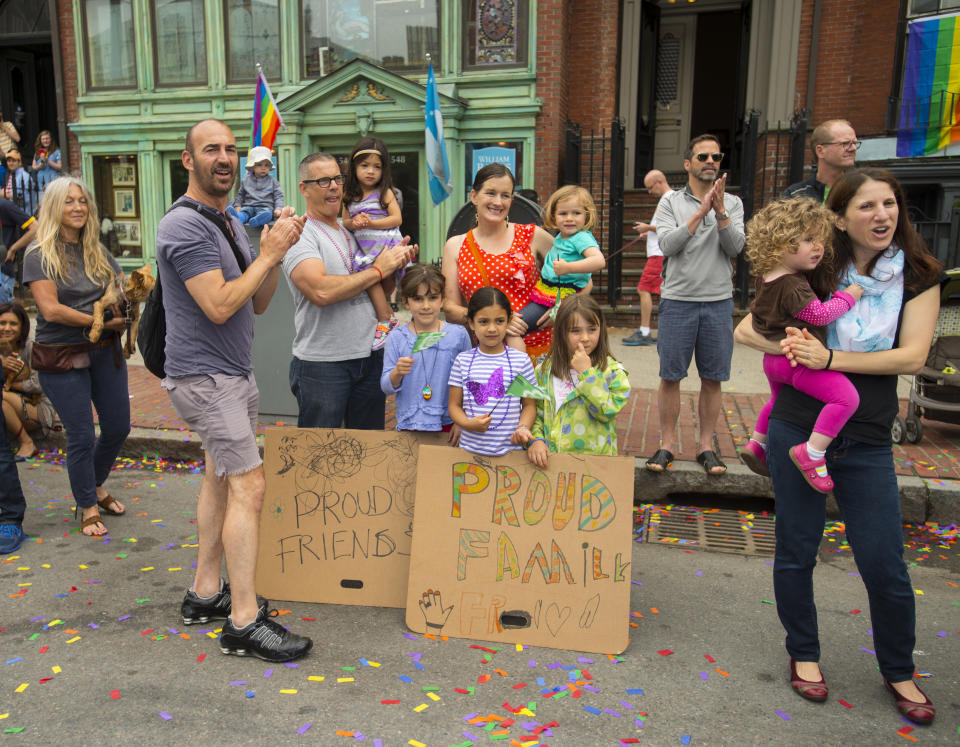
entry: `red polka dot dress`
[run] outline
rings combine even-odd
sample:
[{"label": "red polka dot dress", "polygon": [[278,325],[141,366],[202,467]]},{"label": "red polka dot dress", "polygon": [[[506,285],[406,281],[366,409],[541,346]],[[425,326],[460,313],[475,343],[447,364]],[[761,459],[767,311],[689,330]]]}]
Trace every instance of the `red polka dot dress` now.
[{"label": "red polka dot dress", "polygon": [[[519,311],[530,301],[530,294],[540,277],[531,244],[536,228],[534,224],[525,225],[515,224],[513,240],[508,250],[501,254],[489,254],[479,247],[471,230],[466,235],[458,256],[458,286],[467,303],[477,289],[486,286],[494,286],[506,294],[515,313]],[[552,337],[552,327],[527,334],[524,339],[530,357],[535,358],[548,351]],[[482,266],[478,266],[478,255]]]}]

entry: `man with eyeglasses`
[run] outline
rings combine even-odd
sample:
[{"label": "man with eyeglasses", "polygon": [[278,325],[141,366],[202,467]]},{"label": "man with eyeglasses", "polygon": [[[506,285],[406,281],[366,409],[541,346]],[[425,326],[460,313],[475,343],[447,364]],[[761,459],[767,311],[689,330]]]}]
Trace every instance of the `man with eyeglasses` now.
[{"label": "man with eyeglasses", "polygon": [[782,194],[781,198],[810,197],[821,203],[825,202],[832,186],[846,170],[854,166],[857,152],[862,144],[857,138],[856,133],[849,121],[841,119],[833,119],[821,123],[813,130],[810,140],[810,147],[816,159],[816,173],[807,179],[787,187]]},{"label": "man with eyeglasses", "polygon": [[663,472],[673,460],[677,444],[677,423],[680,407],[680,385],[694,356],[701,381],[698,406],[699,431],[696,458],[710,477],[722,474],[727,470],[713,446],[714,427],[721,409],[721,383],[729,379],[733,345],[732,261],[742,250],[745,242],[742,201],[737,197],[726,193],[726,175],[720,176],[719,168],[724,156],[714,135],[701,135],[692,139],[685,152],[684,168],[688,174],[688,185],[662,197],[653,220],[664,262],[658,322],[657,348],[660,358],[659,416],[661,446],[645,464],[649,472]]},{"label": "man with eyeglasses", "polygon": [[[198,499],[198,556],[194,581],[180,605],[184,626],[226,617],[218,644],[223,654],[253,655],[272,662],[288,662],[307,653],[313,642],[279,625],[267,611],[267,602],[255,595],[255,572],[258,548],[260,513],[265,491],[264,471],[256,440],[259,393],[253,373],[252,352],[255,315],[265,312],[278,283],[280,260],[301,234],[304,221],[286,206],[272,228],[263,226],[259,256],[253,257],[243,225],[226,214],[228,197],[235,184],[239,161],[234,137],[229,127],[218,119],[200,121],[189,130],[180,160],[189,174],[187,192],[161,220],[157,236],[157,263],[166,319],[165,373],[163,385],[180,417],[201,437],[205,454],[205,472]],[[229,585],[220,576],[223,555],[229,576]]]},{"label": "man with eyeglasses", "polygon": [[380,386],[384,350],[371,350],[378,318],[366,290],[406,265],[416,255],[416,246],[409,246],[409,236],[390,249],[381,252],[369,267],[353,272],[353,258],[358,248],[352,234],[339,223],[343,178],[336,158],[324,153],[314,153],[303,159],[299,167],[299,189],[306,202],[306,223],[300,240],[284,257],[282,266],[293,296],[295,307],[290,386],[298,404],[298,426],[383,430],[385,422],[385,397]]}]

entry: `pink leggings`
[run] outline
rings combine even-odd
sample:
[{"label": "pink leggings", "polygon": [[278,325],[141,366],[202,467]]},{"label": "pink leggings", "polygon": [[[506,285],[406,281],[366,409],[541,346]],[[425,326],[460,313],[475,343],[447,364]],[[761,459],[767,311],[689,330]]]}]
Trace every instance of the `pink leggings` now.
[{"label": "pink leggings", "polygon": [[763,354],[763,367],[771,389],[771,396],[758,416],[754,432],[767,435],[769,417],[779,393],[784,385],[791,385],[796,389],[825,403],[815,423],[813,431],[834,438],[859,406],[859,396],[854,386],[844,374],[836,371],[809,369],[801,365],[793,367],[784,355]]}]

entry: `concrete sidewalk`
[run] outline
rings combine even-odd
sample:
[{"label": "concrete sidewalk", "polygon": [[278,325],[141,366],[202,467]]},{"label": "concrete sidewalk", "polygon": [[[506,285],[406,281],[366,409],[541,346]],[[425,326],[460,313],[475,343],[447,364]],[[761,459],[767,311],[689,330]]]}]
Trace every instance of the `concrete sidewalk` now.
[{"label": "concrete sidewalk", "polygon": [[[626,347],[619,343],[631,330],[610,328],[613,353],[628,368],[632,389],[630,401],[618,417],[617,426],[622,453],[637,457],[636,497],[643,502],[666,503],[691,503],[691,497],[698,494],[773,498],[770,481],[749,471],[738,459],[738,449],[747,439],[768,391],[758,352],[744,346],[735,346],[730,381],[724,383],[723,426],[715,435],[716,449],[728,466],[726,476],[708,478],[695,460],[698,380],[694,366],[684,382],[679,427],[679,447],[672,468],[660,476],[645,471],[644,462],[659,446],[659,429],[657,413],[658,361],[656,347]],[[905,522],[952,524],[960,519],[960,426],[924,420],[923,439],[917,444],[904,443],[893,447],[901,491]],[[203,459],[198,437],[181,421],[158,380],[133,357],[129,367],[132,431],[123,455],[192,462]],[[293,419],[261,417],[260,428],[293,424]],[[387,430],[396,427],[393,397],[387,399]],[[61,449],[65,442],[63,432],[53,434],[44,447]],[[900,397],[906,398],[910,383],[909,377],[901,377]],[[901,413],[906,413],[906,399],[901,399]]]}]

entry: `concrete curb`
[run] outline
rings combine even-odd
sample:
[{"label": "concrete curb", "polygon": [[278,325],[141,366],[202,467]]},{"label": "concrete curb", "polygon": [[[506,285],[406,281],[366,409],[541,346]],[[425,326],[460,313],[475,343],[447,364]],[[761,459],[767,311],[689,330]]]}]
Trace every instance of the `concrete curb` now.
[{"label": "concrete curb", "polygon": [[[635,458],[635,500],[642,503],[691,503],[691,497],[699,494],[717,496],[745,496],[769,499],[771,511],[774,509],[774,495],[771,480],[756,474],[741,464],[727,462],[727,473],[720,477],[707,477],[699,463],[688,461],[675,461],[665,473],[653,473],[645,469],[646,458]],[[960,485],[941,480],[931,480],[913,476],[898,476],[903,522],[921,524],[928,521],[947,526],[960,522]],[[827,515],[833,518],[841,518],[839,508],[831,495],[827,503]]]},{"label": "concrete curb", "polygon": [[[645,469],[646,457],[637,457],[635,461],[634,501],[638,503],[695,503],[696,495],[729,497],[744,496],[770,500],[770,510],[774,510],[774,494],[770,480],[751,471],[744,465],[727,460],[728,471],[721,477],[707,477],[699,463],[691,461],[675,461],[665,473],[653,473]],[[960,523],[960,485],[947,481],[909,476],[897,476],[904,522],[918,524],[928,521],[944,525]],[[176,432],[134,427],[121,449],[121,456],[135,459],[154,457],[172,461],[194,462],[204,459],[198,434],[188,431]],[[44,450],[66,449],[66,433],[54,430],[47,438],[36,442]],[[827,514],[832,518],[842,518],[832,495],[827,502]]]}]

